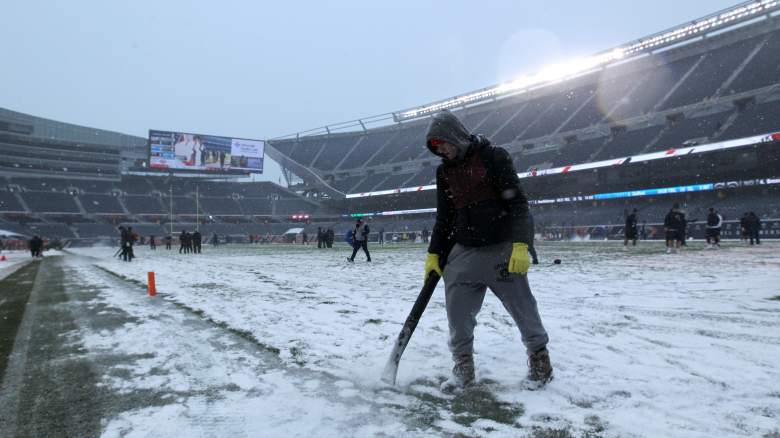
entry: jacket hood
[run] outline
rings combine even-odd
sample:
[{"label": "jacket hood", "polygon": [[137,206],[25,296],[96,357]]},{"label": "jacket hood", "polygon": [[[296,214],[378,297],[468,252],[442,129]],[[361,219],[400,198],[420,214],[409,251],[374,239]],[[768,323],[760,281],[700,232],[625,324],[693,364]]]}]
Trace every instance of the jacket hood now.
[{"label": "jacket hood", "polygon": [[432,118],[426,136],[426,145],[431,152],[439,156],[444,157],[433,150],[429,144],[432,139],[442,140],[454,145],[458,148],[458,155],[456,160],[462,159],[465,155],[474,138],[458,118],[449,111],[445,110],[435,114]]}]

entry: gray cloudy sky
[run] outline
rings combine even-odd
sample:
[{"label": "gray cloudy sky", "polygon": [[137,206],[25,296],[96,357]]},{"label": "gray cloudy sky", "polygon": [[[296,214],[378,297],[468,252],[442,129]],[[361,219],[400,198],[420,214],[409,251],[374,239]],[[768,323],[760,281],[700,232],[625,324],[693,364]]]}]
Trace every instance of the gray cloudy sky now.
[{"label": "gray cloudy sky", "polygon": [[567,57],[590,54],[735,4],[724,0],[586,1],[321,1],[299,2],[142,0],[126,1],[70,1],[3,0],[0,32],[0,107],[63,121],[145,136],[149,127],[252,138],[270,138],[323,125],[402,109],[490,85]]}]

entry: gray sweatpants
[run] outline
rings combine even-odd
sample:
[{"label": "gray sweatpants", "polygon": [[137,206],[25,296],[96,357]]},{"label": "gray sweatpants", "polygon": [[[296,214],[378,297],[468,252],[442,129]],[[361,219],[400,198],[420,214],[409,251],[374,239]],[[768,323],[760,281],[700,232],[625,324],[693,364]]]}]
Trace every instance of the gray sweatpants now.
[{"label": "gray sweatpants", "polygon": [[488,287],[500,300],[517,325],[528,354],[534,353],[548,344],[548,336],[542,324],[535,299],[531,292],[526,275],[510,274],[507,268],[512,249],[512,242],[506,242],[483,247],[468,247],[457,244],[451,251],[443,273],[445,286],[446,306],[450,335],[449,346],[453,356],[473,354],[474,329],[476,325],[476,317],[481,307]]}]

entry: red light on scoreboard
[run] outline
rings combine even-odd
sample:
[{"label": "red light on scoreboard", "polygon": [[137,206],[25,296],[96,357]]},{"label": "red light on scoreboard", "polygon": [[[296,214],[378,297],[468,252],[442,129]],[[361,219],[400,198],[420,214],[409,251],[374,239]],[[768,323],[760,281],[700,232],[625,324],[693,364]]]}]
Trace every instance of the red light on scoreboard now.
[{"label": "red light on scoreboard", "polygon": [[302,214],[298,215],[292,215],[291,218],[293,220],[308,220],[310,217],[310,215],[306,214]]}]

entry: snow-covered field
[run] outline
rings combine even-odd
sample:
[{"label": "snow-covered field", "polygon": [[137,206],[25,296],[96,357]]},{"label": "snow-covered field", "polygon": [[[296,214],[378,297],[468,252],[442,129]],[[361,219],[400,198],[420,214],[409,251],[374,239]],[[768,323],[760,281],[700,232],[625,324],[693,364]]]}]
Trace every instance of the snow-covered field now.
[{"label": "snow-covered field", "polygon": [[[116,307],[141,306],[147,309],[167,303],[170,311],[189,312],[220,330],[246,335],[255,347],[277,357],[277,365],[266,363],[263,377],[248,373],[241,360],[226,353],[213,359],[223,365],[207,367],[201,379],[236,384],[243,398],[230,397],[196,403],[185,400],[156,412],[128,412],[106,425],[109,432],[149,431],[149,424],[163,415],[172,428],[154,433],[176,435],[207,419],[197,412],[229,412],[243,418],[222,431],[227,435],[344,435],[344,424],[350,427],[348,434],[397,436],[403,431],[421,435],[519,436],[555,430],[575,436],[759,436],[780,430],[780,244],[770,243],[754,248],[733,243],[720,250],[706,250],[697,242],[680,254],[666,255],[659,244],[647,243],[626,251],[619,243],[540,244],[541,265],[532,267],[529,278],[551,340],[549,346],[556,378],[541,391],[523,390],[522,381],[527,369],[519,332],[495,296],[487,295],[475,337],[478,390],[459,396],[443,395],[437,388],[450,369],[442,285],[438,288],[401,362],[397,389],[380,385],[379,376],[395,339],[421,286],[424,247],[373,247],[370,265],[360,253],[354,264],[345,263],[346,247],[330,250],[284,246],[242,246],[206,247],[201,255],[180,255],[175,251],[136,249],[137,259],[127,264],[112,257],[113,247],[70,250],[83,257],[70,257],[71,268],[81,271],[87,281],[99,282],[102,269],[145,284],[147,271],[155,271],[159,298],[146,298],[138,286],[107,292],[104,298]],[[187,386],[176,371],[187,368],[188,355],[171,351],[198,349],[197,334],[155,346],[159,357],[140,360],[129,378],[105,377],[105,384],[117,388]],[[128,348],[121,338],[145,335],[127,332],[96,335],[86,348]],[[261,410],[265,416],[262,425],[251,420]],[[170,371],[149,376],[150,368]],[[563,260],[561,265],[550,264],[555,257]],[[319,385],[336,391],[316,390]]]},{"label": "snow-covered field", "polygon": [[0,252],[0,280],[4,279],[20,268],[25,264],[28,263],[32,260],[29,251],[23,251],[15,250],[11,251],[8,250]]}]

